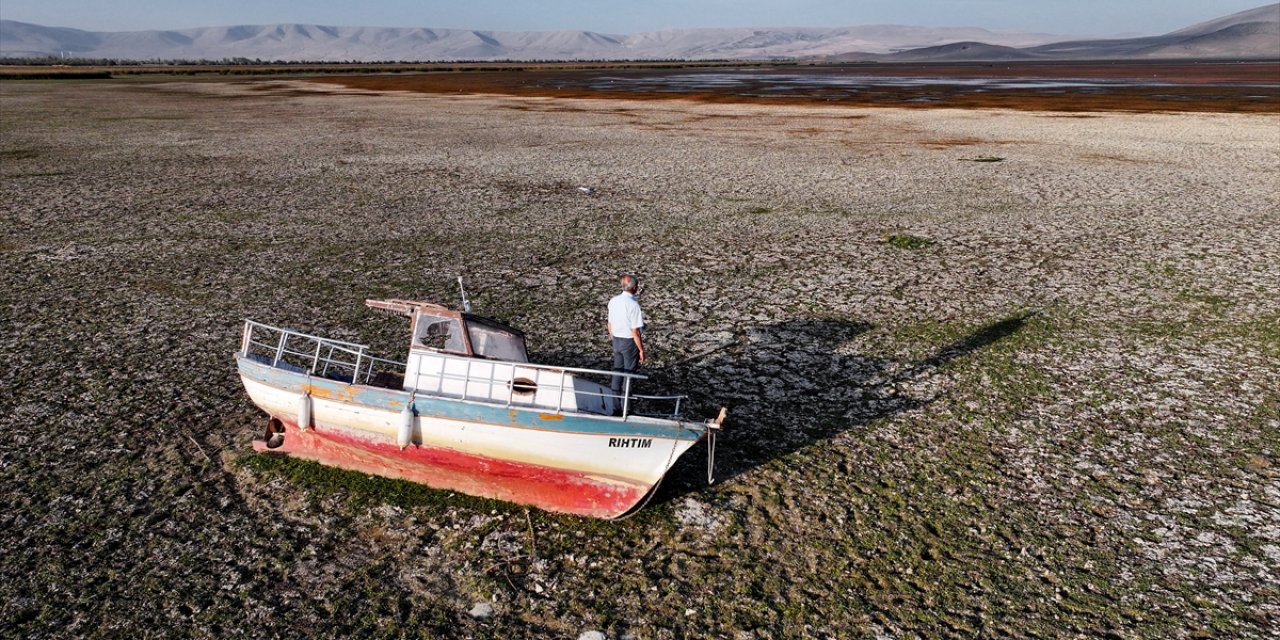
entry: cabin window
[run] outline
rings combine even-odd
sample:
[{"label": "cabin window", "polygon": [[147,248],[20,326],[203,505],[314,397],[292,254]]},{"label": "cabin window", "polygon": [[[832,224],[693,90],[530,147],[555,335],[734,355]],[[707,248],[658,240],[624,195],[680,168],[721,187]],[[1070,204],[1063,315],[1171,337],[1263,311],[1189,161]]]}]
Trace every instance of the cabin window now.
[{"label": "cabin window", "polygon": [[462,331],[461,323],[456,319],[426,314],[418,314],[417,323],[413,343],[417,345],[433,349],[459,353],[466,353],[467,349]]},{"label": "cabin window", "polygon": [[491,359],[514,362],[528,362],[524,338],[520,334],[513,333],[507,329],[486,323],[473,318],[468,318],[468,324],[471,342],[475,355]]}]

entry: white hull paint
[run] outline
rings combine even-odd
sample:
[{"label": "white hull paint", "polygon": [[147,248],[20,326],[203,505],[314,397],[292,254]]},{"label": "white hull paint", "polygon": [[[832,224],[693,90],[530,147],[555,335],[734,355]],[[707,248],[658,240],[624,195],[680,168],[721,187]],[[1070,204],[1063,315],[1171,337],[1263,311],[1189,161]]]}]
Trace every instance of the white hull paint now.
[{"label": "white hull paint", "polygon": [[[498,425],[421,415],[416,416],[410,445],[443,449],[516,463],[573,471],[604,481],[651,487],[662,478],[672,465],[695,441],[648,436],[628,446],[617,446],[618,434],[575,433],[554,430],[559,414],[543,413],[548,429]],[[378,444],[395,445],[402,421],[401,412],[311,395],[311,423],[316,432],[334,432],[352,438]],[[267,413],[296,423],[301,394],[280,389],[242,376],[242,381],[252,401]],[[630,417],[628,421],[644,421],[642,417]]]}]

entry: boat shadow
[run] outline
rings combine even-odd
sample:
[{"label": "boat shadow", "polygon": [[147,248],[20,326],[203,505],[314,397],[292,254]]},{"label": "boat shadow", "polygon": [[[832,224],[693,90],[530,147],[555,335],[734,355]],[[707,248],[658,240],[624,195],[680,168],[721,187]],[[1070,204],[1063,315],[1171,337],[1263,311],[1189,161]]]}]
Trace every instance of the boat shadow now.
[{"label": "boat shadow", "polygon": [[[855,338],[872,330],[872,324],[835,319],[797,319],[754,327],[739,333],[734,341],[671,363],[640,371],[650,377],[637,392],[647,394],[684,394],[690,396],[683,415],[699,419],[714,417],[721,406],[729,407],[729,417],[716,443],[714,475],[717,483],[730,480],[764,464],[838,435],[929,404],[935,399],[911,393],[909,383],[956,359],[964,358],[1020,331],[1035,314],[1034,310],[989,323],[915,362],[865,355],[852,345]],[[705,445],[699,445],[685,454],[668,475],[655,498],[656,504],[671,501],[706,489]],[[569,354],[554,354],[558,360]]]}]

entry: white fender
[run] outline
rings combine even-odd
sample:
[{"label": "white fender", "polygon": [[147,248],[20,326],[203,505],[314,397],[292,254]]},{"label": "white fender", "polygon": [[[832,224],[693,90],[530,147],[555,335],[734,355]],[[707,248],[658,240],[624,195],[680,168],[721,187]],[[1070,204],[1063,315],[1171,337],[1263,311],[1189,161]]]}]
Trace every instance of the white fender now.
[{"label": "white fender", "polygon": [[412,400],[405,405],[401,413],[401,423],[397,435],[397,444],[402,451],[411,443],[415,419]]},{"label": "white fender", "polygon": [[298,427],[302,432],[311,427],[312,417],[312,404],[309,391],[303,394],[299,399],[298,418]]}]

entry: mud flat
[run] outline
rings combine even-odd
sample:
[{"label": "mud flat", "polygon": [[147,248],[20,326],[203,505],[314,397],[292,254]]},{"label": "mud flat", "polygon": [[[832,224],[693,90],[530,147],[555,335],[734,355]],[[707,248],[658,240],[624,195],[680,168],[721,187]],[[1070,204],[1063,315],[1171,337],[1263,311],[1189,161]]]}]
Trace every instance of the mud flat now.
[{"label": "mud flat", "polygon": [[[571,637],[597,630],[611,638],[972,637],[1271,637],[1280,623],[1280,119],[1275,114],[1135,113],[870,108],[429,94],[267,80],[207,82],[0,82],[0,504],[0,629],[5,637]],[[466,275],[476,307],[527,329],[542,357],[571,366],[604,363],[601,310],[622,270],[639,273],[652,332],[651,390],[690,392],[695,414],[728,404],[732,418],[717,450],[717,482],[708,488],[700,448],[682,461],[647,511],[619,523],[584,521],[253,454],[249,443],[266,422],[240,390],[231,358],[244,317],[369,343],[398,355],[406,328],[361,306],[367,296],[454,300],[453,277]]]}]

